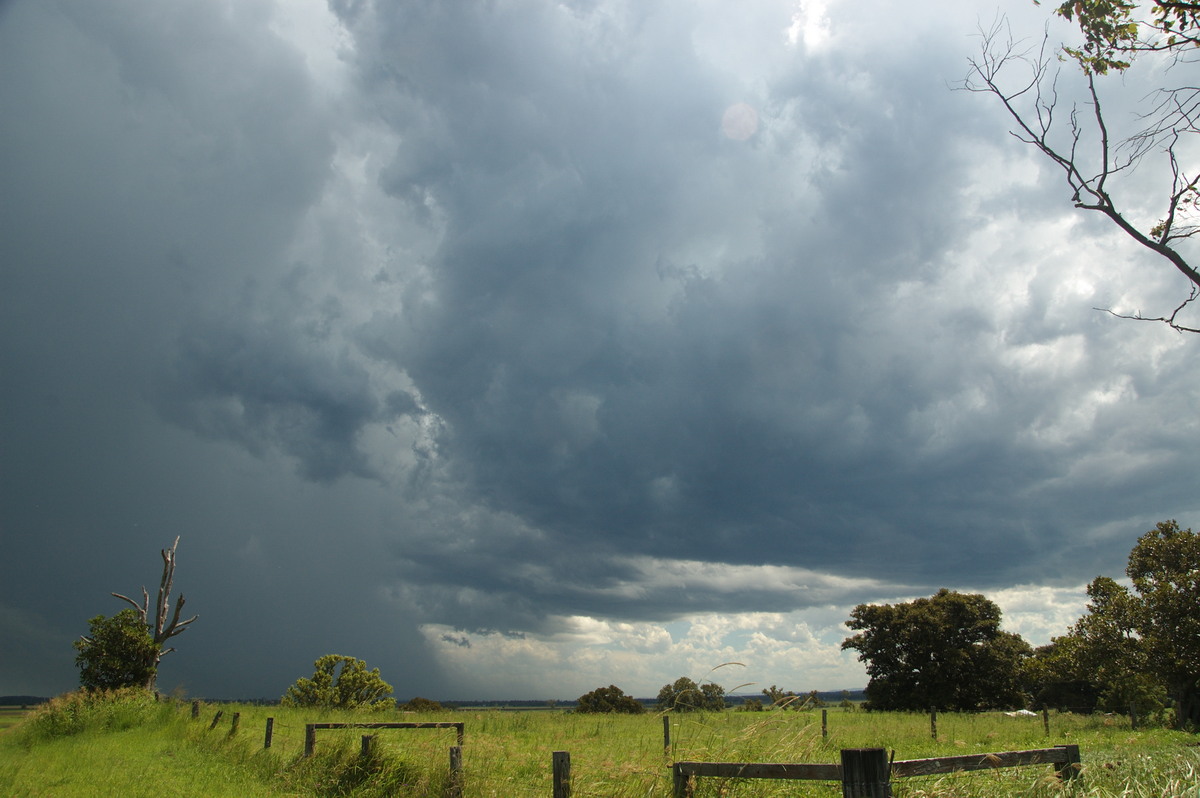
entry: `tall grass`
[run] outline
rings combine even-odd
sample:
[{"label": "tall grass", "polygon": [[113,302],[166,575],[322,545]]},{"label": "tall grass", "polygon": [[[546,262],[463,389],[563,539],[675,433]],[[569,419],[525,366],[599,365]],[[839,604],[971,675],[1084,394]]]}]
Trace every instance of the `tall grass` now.
[{"label": "tall grass", "polygon": [[[1200,798],[1200,749],[1194,736],[1158,729],[1132,731],[1126,719],[1053,714],[1048,737],[1039,718],[946,714],[938,717],[938,740],[931,739],[928,715],[829,711],[829,737],[821,735],[820,712],[699,713],[670,716],[671,746],[664,751],[662,716],[593,716],[554,711],[530,712],[468,711],[382,716],[257,706],[205,706],[194,721],[186,704],[157,704],[145,694],[66,695],[29,715],[25,722],[0,737],[0,796],[81,796],[336,796],[410,798],[441,795],[447,783],[453,729],[321,730],[313,758],[303,757],[305,723],[330,721],[423,720],[460,721],[467,727],[463,753],[465,798],[516,798],[551,795],[551,752],[571,752],[574,798],[666,798],[671,795],[670,762],[681,760],[739,762],[838,762],[840,748],[884,747],[901,759],[1046,747],[1067,742],[1080,745],[1084,759],[1083,787],[1060,784],[1049,765],[894,781],[896,798],[989,798],[1085,796],[1089,798]],[[699,779],[696,797],[720,796],[837,798],[837,783]],[[266,718],[275,718],[272,748],[262,747]],[[365,732],[375,737],[370,754],[362,755],[360,739]],[[236,733],[231,720],[239,712]]]}]

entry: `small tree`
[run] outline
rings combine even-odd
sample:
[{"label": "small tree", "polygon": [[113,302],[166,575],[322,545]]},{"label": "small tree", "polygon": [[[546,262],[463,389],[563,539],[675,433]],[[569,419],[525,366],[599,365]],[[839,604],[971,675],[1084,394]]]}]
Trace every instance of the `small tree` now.
[{"label": "small tree", "polygon": [[318,658],[314,663],[315,672],[312,678],[300,678],[288,689],[280,702],[285,706],[322,707],[333,709],[346,709],[385,710],[394,708],[396,702],[391,697],[392,687],[382,679],[378,668],[368,671],[365,662],[353,657],[329,654]]},{"label": "small tree", "polygon": [[645,707],[639,702],[614,685],[606,687],[601,687],[579,697],[576,712],[583,713],[611,713],[640,714],[645,711]]},{"label": "small tree", "polygon": [[89,620],[89,633],[73,644],[78,652],[75,661],[80,670],[80,685],[86,689],[114,689],[145,686],[153,683],[158,659],[161,652],[135,610],[125,609],[108,618],[98,615]]},{"label": "small tree", "polygon": [[794,709],[798,708],[799,696],[793,691],[785,691],[773,684],[768,688],[764,689],[762,692],[765,698],[771,702],[770,707],[773,709]]},{"label": "small tree", "polygon": [[665,685],[660,689],[657,699],[658,709],[679,712],[705,710],[721,710],[725,708],[724,689],[715,683],[707,682],[701,686],[687,677],[681,677],[673,683]]}]

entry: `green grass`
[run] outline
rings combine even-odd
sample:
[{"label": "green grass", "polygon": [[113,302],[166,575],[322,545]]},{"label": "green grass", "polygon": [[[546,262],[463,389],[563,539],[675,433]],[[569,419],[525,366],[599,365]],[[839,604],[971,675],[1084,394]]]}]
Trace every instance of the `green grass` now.
[{"label": "green grass", "polygon": [[[1051,715],[1051,736],[1046,737],[1041,718],[1008,718],[1001,715],[939,714],[937,740],[931,740],[928,715],[829,711],[829,738],[821,738],[820,712],[733,712],[671,716],[671,748],[664,752],[661,716],[588,716],[561,712],[450,711],[417,716],[379,713],[366,716],[258,706],[203,706],[199,719],[190,718],[190,706],[128,696],[109,702],[58,699],[58,706],[32,713],[22,724],[0,735],[0,795],[10,796],[348,796],[363,798],[440,795],[446,783],[453,729],[377,730],[372,755],[360,755],[362,729],[319,731],[315,757],[303,759],[304,723],[337,720],[452,720],[466,723],[463,755],[465,798],[550,796],[552,751],[571,752],[574,798],[664,797],[671,795],[671,760],[743,762],[838,762],[840,748],[884,747],[898,760],[1078,744],[1084,759],[1083,789],[1062,786],[1048,765],[894,781],[896,798],[993,798],[1057,796],[1100,798],[1200,798],[1200,737],[1159,729],[1131,730],[1127,718]],[[696,796],[839,796],[836,783],[700,779]],[[272,749],[262,749],[266,718],[275,717]],[[232,734],[232,715],[239,712],[239,728]],[[218,709],[224,713],[215,728],[209,728]]]},{"label": "green grass", "polygon": [[0,732],[15,725],[21,721],[28,712],[26,708],[19,706],[0,706]]}]

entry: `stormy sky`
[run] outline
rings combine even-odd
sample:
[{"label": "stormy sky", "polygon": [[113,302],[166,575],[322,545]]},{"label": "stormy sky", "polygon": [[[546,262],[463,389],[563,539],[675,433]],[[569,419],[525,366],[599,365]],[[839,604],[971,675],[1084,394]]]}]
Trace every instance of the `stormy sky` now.
[{"label": "stormy sky", "polygon": [[[956,89],[998,12],[1032,42],[1071,34],[1033,3],[747,0],[500,0],[472,3],[364,0],[8,0],[0,11],[0,694],[56,694],[78,684],[71,645],[93,616],[123,608],[110,594],[157,586],[160,549],[180,535],[176,585],[199,618],[163,662],[160,686],[206,697],[277,697],[323,653],[353,654],[380,668],[401,698],[571,698],[608,683],[645,696],[682,674],[744,689],[836,689],[865,685],[863,667],[838,647],[853,605],[928,595],[942,587],[984,592],[1004,608],[1007,627],[1040,645],[1078,617],[1087,580],[1120,573],[1135,538],[1161,519],[1194,519],[1198,339],[1095,310],[1160,315],[1187,295],[1184,279],[1072,204],[1061,175],[1013,137],[993,98]],[[1146,228],[1158,213],[1150,161],[1121,194]],[[1136,74],[1110,82],[1115,119],[1129,121],[1143,88]]]}]

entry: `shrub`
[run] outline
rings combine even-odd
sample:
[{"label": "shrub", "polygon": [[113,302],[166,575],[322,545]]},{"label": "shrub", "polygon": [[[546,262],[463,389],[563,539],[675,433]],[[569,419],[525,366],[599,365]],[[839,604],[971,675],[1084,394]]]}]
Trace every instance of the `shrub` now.
[{"label": "shrub", "polygon": [[646,709],[643,705],[614,685],[598,688],[584,695],[579,697],[576,711],[580,713],[614,713],[637,714],[643,713]]}]

